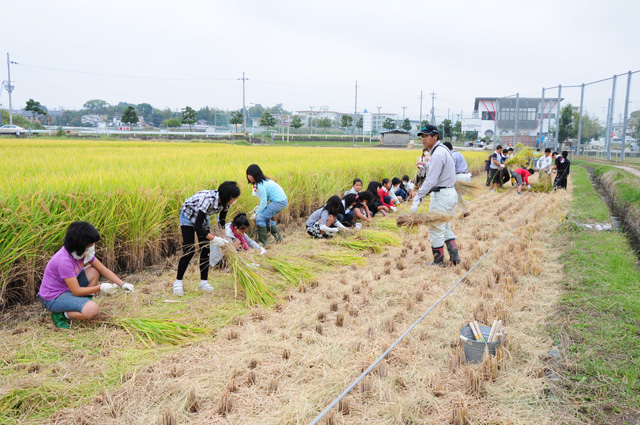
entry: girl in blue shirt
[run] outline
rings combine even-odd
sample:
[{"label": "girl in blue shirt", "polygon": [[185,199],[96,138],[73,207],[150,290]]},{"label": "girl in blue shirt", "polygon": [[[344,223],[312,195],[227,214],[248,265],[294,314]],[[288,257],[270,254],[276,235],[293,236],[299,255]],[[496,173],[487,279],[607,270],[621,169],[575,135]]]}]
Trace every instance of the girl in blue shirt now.
[{"label": "girl in blue shirt", "polygon": [[271,218],[288,206],[288,201],[285,193],[281,187],[275,182],[267,178],[257,164],[252,164],[247,168],[246,173],[248,182],[253,184],[253,194],[260,199],[260,203],[256,212],[256,224],[258,228],[258,240],[264,246],[266,246],[269,232],[276,238],[276,241],[282,241],[282,237],[276,223]]}]

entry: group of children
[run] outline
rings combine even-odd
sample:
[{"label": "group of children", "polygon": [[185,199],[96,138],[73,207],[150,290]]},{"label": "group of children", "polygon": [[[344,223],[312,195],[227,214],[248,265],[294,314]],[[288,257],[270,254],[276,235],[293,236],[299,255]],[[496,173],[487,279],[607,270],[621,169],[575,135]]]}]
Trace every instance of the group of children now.
[{"label": "group of children", "polygon": [[331,196],[324,205],[313,212],[306,222],[306,229],[308,234],[317,239],[330,238],[332,234],[353,228],[359,229],[361,225],[358,221],[371,222],[373,217],[378,213],[384,216],[397,211],[398,206],[410,199],[414,194],[414,185],[407,174],[401,178],[395,177],[391,179],[385,178],[381,182],[371,181],[365,191],[362,180],[358,178],[354,179],[351,189],[347,190],[342,199],[338,196]]},{"label": "group of children", "polygon": [[553,188],[558,187],[566,189],[567,179],[570,169],[570,162],[567,157],[569,152],[563,151],[561,155],[556,152],[552,152],[550,148],[546,148],[543,156],[536,161],[534,167],[526,168],[519,168],[509,171],[506,166],[506,161],[514,155],[514,150],[512,147],[503,149],[501,145],[497,145],[495,150],[489,157],[486,163],[487,178],[486,185],[490,186],[490,190],[494,192],[507,182],[512,179],[513,184],[517,187],[517,194],[521,195],[522,186],[525,185],[530,189],[529,177],[537,171],[549,174],[553,172],[557,173],[555,178]]}]

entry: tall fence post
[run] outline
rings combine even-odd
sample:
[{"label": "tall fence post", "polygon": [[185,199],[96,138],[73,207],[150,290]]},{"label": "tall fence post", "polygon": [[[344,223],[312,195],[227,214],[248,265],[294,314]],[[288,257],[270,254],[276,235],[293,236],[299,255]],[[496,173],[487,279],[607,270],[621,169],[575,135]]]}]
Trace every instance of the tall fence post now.
[{"label": "tall fence post", "polygon": [[514,141],[513,139],[514,148],[517,143],[518,127],[519,107],[519,93],[517,93],[516,96],[515,118],[514,129]]},{"label": "tall fence post", "polygon": [[558,93],[557,106],[555,122],[556,124],[556,129],[554,141],[554,151],[558,152],[558,143],[560,119],[560,113],[561,95],[562,85],[558,85]]},{"label": "tall fence post", "polygon": [[539,120],[540,124],[540,128],[539,135],[537,143],[537,148],[540,149],[543,141],[543,128],[544,120],[545,98],[545,88],[542,88],[542,96],[541,101],[540,116]]},{"label": "tall fence post", "polygon": [[625,101],[624,112],[623,124],[622,137],[622,144],[621,148],[620,161],[624,161],[627,129],[627,125],[628,111],[630,91],[631,82],[632,74],[630,70],[627,75],[627,85]]},{"label": "tall fence post", "polygon": [[581,140],[582,132],[583,109],[584,101],[584,97],[585,85],[583,82],[581,85],[581,92],[580,109],[579,116],[578,135],[576,155],[580,155]]},{"label": "tall fence post", "polygon": [[611,139],[612,139],[611,135],[613,122],[614,112],[616,83],[617,77],[615,74],[613,77],[612,90],[612,94],[610,103],[608,124],[607,125],[607,141],[608,139],[607,148],[607,154],[606,158],[609,162],[611,159]]}]

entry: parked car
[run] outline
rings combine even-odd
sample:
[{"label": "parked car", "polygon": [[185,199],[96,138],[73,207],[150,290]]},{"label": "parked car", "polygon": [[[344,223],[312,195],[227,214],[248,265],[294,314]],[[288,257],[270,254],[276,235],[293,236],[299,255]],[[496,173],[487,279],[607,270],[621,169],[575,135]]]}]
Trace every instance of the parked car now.
[{"label": "parked car", "polygon": [[1,127],[0,128],[0,134],[14,134],[18,136],[26,131],[25,128],[20,127],[16,125],[5,125]]}]

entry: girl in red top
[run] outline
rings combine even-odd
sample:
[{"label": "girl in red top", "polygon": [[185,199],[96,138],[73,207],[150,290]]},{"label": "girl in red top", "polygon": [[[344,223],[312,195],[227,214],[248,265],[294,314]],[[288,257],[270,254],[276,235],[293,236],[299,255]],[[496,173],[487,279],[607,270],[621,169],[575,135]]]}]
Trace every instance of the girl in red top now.
[{"label": "girl in red top", "polygon": [[382,187],[379,188],[377,192],[380,199],[381,204],[386,207],[390,209],[391,211],[395,212],[397,209],[391,198],[389,191],[392,185],[391,181],[387,178],[382,180]]},{"label": "girl in red top", "polygon": [[528,189],[531,188],[528,180],[529,176],[534,175],[534,169],[528,169],[520,168],[511,172],[512,177],[516,179],[518,195],[521,195],[521,190],[523,183],[526,184]]}]

